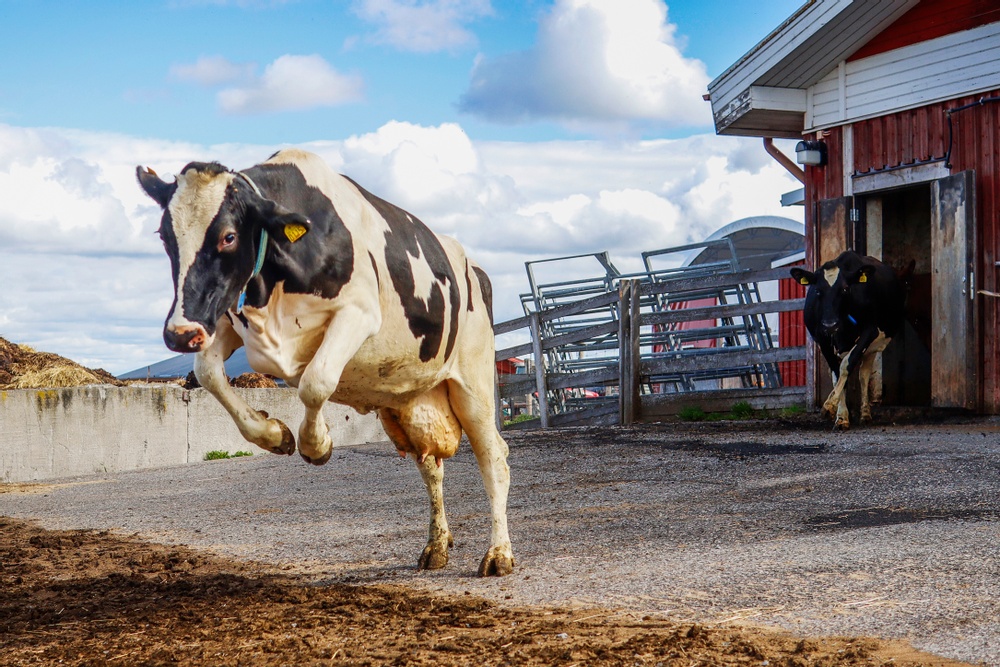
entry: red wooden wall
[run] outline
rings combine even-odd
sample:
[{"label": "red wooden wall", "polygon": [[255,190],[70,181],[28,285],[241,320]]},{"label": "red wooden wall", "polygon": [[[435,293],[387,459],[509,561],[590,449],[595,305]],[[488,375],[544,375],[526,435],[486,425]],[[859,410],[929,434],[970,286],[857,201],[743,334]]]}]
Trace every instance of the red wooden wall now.
[{"label": "red wooden wall", "polygon": [[[1000,102],[986,102],[952,114],[951,174],[971,169],[976,171],[976,208],[979,261],[977,272],[978,288],[1000,293],[1000,267],[995,266],[1000,257]],[[851,173],[858,174],[944,158],[948,150],[947,110],[1000,96],[1000,89],[859,122],[853,124],[854,158]],[[828,147],[828,164],[823,167],[807,167],[806,200],[806,264],[815,267],[821,258],[815,257],[817,201],[844,196],[843,130],[835,127],[824,139]],[[983,371],[980,392],[980,403],[985,413],[1000,414],[1000,335],[1000,299],[980,295],[979,301],[981,330],[980,358]]]},{"label": "red wooden wall", "polygon": [[923,0],[853,55],[849,60],[856,60],[939,37],[995,22],[1000,21],[1000,7],[995,0]]},{"label": "red wooden wall", "polygon": [[[778,326],[779,347],[789,347],[804,346],[810,344],[804,323],[802,310],[779,313]],[[783,386],[806,386],[806,360],[795,361],[778,363],[779,371]],[[804,298],[806,291],[806,287],[789,277],[778,281],[778,295],[780,300],[786,300]],[[788,266],[803,265],[803,261]]]}]

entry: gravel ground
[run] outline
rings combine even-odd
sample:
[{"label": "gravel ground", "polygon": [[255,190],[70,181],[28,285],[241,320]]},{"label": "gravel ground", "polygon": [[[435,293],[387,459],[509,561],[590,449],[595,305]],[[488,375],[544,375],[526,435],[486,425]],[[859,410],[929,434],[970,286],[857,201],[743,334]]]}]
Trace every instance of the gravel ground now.
[{"label": "gravel ground", "polygon": [[72,479],[0,493],[0,515],[36,520],[42,527],[107,529],[153,541],[206,548],[226,556],[265,561],[327,581],[400,584],[447,593],[471,593],[513,605],[611,606],[707,624],[729,622],[781,627],[802,635],[866,635],[907,640],[920,649],[971,663],[1000,664],[1000,420],[986,419],[867,427],[840,434],[812,417],[793,420],[650,425],[633,428],[592,428],[510,433],[512,483],[508,514],[518,567],[510,578],[479,580],[474,573],[488,542],[489,512],[473,457],[466,446],[446,466],[446,505],[456,543],[446,570],[416,573],[413,568],[426,537],[426,493],[412,462],[400,460],[388,443],[338,449],[324,468],[261,452],[252,457],[154,470]]}]

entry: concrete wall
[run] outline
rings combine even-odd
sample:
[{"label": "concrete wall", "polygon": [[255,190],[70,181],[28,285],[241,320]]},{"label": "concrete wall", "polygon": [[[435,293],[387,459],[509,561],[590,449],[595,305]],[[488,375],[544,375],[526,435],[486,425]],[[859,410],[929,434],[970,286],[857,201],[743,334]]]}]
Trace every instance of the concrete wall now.
[{"label": "concrete wall", "polygon": [[[200,461],[209,450],[250,451],[256,455],[268,453],[243,439],[229,416],[204,388],[188,391],[174,385],[145,385],[122,387],[97,385],[66,389],[0,391],[0,482],[21,482],[161,466]],[[324,411],[335,446],[387,440],[374,414],[361,415],[349,408],[330,403]],[[294,389],[236,389],[250,405],[284,421],[295,434],[304,412]]]}]

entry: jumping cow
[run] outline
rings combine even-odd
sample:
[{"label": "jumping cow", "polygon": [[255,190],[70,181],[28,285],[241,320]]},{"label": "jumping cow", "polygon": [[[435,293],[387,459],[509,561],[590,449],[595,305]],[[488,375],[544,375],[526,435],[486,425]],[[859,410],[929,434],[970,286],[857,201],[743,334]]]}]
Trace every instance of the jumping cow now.
[{"label": "jumping cow", "polygon": [[875,355],[883,350],[904,324],[905,288],[893,269],[874,258],[847,251],[812,273],[797,267],[790,270],[791,276],[800,283],[808,286],[803,313],[805,326],[820,348],[834,375],[835,386],[823,405],[823,413],[835,417],[835,428],[847,429],[850,425],[845,389],[850,374],[860,367],[859,376],[861,388],[861,422],[871,421],[871,378]]},{"label": "jumping cow", "polygon": [[290,455],[296,451],[296,439],[285,423],[249,406],[228,384],[223,363],[238,347],[245,346],[248,361],[256,371],[279,377],[297,390],[306,412],[298,431],[298,451],[305,461],[319,466],[330,460],[332,441],[321,409],[328,400],[347,405],[364,414],[376,409],[383,428],[402,456],[413,455],[426,486],[431,508],[429,538],[417,564],[422,570],[445,567],[452,539],[443,508],[443,460],[455,454],[463,430],[469,437],[490,501],[492,516],[491,544],[479,567],[479,575],[507,575],[515,565],[505,517],[509,484],[508,447],[496,427],[494,401],[494,356],[491,285],[486,275],[452,238],[438,237],[414,216],[364,190],[355,182],[332,171],[317,155],[294,149],[277,152],[263,163],[237,173],[217,163],[191,162],[168,184],[148,168],[136,168],[141,187],[163,210],[159,233],[171,263],[175,296],[162,333],[166,344],[173,351],[196,353],[194,369],[198,381],[223,405],[247,440],[271,452]]}]

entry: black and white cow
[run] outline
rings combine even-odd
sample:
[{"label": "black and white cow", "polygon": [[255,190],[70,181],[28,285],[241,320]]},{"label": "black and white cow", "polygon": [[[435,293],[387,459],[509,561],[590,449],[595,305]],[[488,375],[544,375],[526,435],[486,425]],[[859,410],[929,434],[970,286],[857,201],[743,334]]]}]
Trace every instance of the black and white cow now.
[{"label": "black and white cow", "polygon": [[881,387],[870,387],[875,355],[884,350],[892,338],[896,336],[904,324],[905,287],[893,269],[874,258],[847,251],[835,259],[827,262],[814,273],[795,267],[790,270],[791,276],[803,285],[808,285],[803,314],[805,326],[820,348],[834,375],[835,386],[823,406],[823,412],[835,417],[835,428],[847,429],[850,425],[845,389],[850,374],[858,368],[861,390],[861,422],[871,421],[872,395],[880,396]]},{"label": "black and white cow", "polygon": [[223,362],[242,345],[254,370],[279,377],[297,389],[306,413],[298,432],[298,450],[303,459],[319,466],[330,459],[332,440],[321,409],[328,400],[351,406],[363,414],[376,409],[384,429],[402,456],[414,456],[431,499],[430,535],[417,567],[432,569],[446,566],[451,538],[443,506],[443,460],[455,454],[463,429],[469,437],[490,500],[492,515],[491,544],[479,567],[480,576],[510,574],[514,561],[505,517],[509,484],[508,447],[496,427],[494,401],[494,350],[491,285],[485,273],[469,259],[456,240],[437,236],[416,218],[332,171],[317,155],[294,149],[280,151],[263,163],[237,173],[217,163],[190,163],[168,184],[149,169],[136,168],[140,185],[164,209],[159,232],[171,263],[176,296],[164,327],[164,341],[171,350],[196,353],[195,373],[200,384],[220,400],[246,439],[274,453],[293,454],[297,440],[284,423],[248,406],[227,383]]}]

